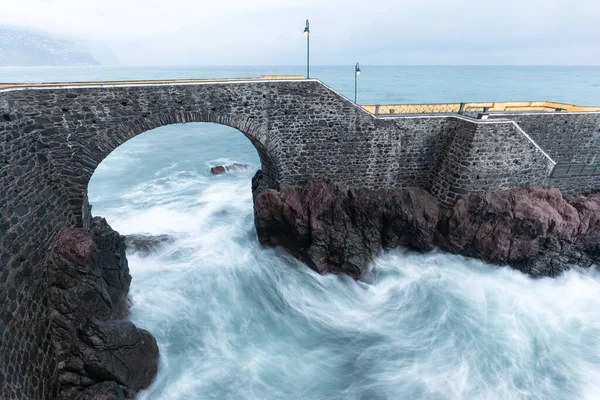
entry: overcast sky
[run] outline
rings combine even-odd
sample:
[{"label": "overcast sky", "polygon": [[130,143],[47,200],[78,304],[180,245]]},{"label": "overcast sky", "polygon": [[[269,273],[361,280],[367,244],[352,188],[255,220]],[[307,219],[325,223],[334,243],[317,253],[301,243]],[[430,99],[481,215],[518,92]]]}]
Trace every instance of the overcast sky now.
[{"label": "overcast sky", "polygon": [[311,57],[314,64],[327,65],[351,64],[357,60],[366,65],[434,64],[439,65],[481,64],[488,65],[600,65],[600,0],[378,0],[127,0],[6,0],[0,9],[0,25],[29,28],[61,35],[95,47],[110,49],[125,65],[303,65],[305,57],[305,40],[302,34],[306,17],[311,20]]}]

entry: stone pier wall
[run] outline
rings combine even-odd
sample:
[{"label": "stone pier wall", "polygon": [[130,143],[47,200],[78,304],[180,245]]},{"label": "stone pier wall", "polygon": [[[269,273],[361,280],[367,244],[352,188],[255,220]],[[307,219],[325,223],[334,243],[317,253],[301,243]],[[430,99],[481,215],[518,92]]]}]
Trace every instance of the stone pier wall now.
[{"label": "stone pier wall", "polygon": [[460,198],[476,192],[485,192],[509,189],[520,187],[545,185],[555,164],[544,151],[528,138],[517,125],[511,123],[489,124],[478,124],[468,129],[463,121],[463,127],[451,139],[438,162],[440,163],[432,177],[432,186],[431,191],[444,205],[451,206]]},{"label": "stone pier wall", "polygon": [[502,114],[491,117],[496,118],[507,118],[518,123],[523,130],[558,163],[600,163],[600,113],[553,113],[517,114]]},{"label": "stone pier wall", "polygon": [[[515,121],[557,164],[575,164],[579,165],[592,164],[600,164],[600,113],[596,112],[578,113],[539,113],[535,114],[525,113],[506,113],[489,116],[494,119],[509,119]],[[552,177],[548,175],[538,185],[559,188],[564,195],[575,195],[600,191],[600,176],[580,176]]]}]

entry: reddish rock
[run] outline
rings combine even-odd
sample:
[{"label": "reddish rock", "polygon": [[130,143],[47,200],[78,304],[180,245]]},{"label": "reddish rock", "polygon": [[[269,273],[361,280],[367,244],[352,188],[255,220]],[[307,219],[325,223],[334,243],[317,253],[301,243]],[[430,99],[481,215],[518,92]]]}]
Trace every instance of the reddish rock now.
[{"label": "reddish rock", "polygon": [[392,191],[345,190],[330,183],[314,181],[303,186],[280,192],[268,188],[255,197],[255,219],[259,240],[263,244],[281,246],[319,272],[345,273],[357,278],[362,276],[365,268],[374,255],[384,249],[406,246],[423,251],[432,249],[439,208],[434,198],[422,189],[411,189]]},{"label": "reddish rock", "polygon": [[495,264],[509,264],[531,275],[555,276],[569,268],[569,264],[591,265],[597,256],[587,243],[595,242],[594,237],[600,228],[598,209],[600,205],[600,196],[596,195],[574,199],[569,202],[563,198],[559,190],[550,188],[525,188],[481,194],[474,194],[458,201],[442,225],[438,237],[441,247],[453,252],[482,259]]},{"label": "reddish rock", "polygon": [[92,235],[82,228],[64,228],[60,230],[57,241],[57,251],[61,253],[64,256],[74,261],[89,261],[96,247]]},{"label": "reddish rock", "polygon": [[600,193],[565,200],[558,189],[546,188],[528,188],[471,195],[458,201],[451,211],[441,208],[434,197],[424,190],[411,188],[387,190],[345,189],[331,183],[315,181],[279,192],[266,186],[262,174],[258,173],[252,181],[255,206],[255,223],[260,243],[267,245],[280,246],[319,272],[345,273],[357,278],[362,276],[370,260],[382,250],[404,247],[419,251],[428,251],[438,246],[447,251],[484,260],[497,265],[510,265],[533,276],[556,276],[574,264],[586,267],[600,262]]}]

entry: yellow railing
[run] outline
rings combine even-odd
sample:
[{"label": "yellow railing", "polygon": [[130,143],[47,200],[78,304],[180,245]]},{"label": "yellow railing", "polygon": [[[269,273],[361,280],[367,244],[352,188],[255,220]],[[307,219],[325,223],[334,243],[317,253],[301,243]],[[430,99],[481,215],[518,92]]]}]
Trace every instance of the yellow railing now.
[{"label": "yellow railing", "polygon": [[536,112],[553,112],[557,111],[576,112],[587,112],[600,111],[600,107],[594,106],[580,106],[563,103],[541,101],[539,102],[486,102],[464,103],[417,104],[374,105],[369,105],[361,106],[366,110],[377,115],[412,114],[456,113],[497,112],[529,111]]},{"label": "yellow railing", "polygon": [[367,105],[362,107],[372,113],[378,115],[403,114],[422,114],[445,113],[458,113],[460,110],[460,103],[450,103],[446,104],[407,104],[385,105]]}]

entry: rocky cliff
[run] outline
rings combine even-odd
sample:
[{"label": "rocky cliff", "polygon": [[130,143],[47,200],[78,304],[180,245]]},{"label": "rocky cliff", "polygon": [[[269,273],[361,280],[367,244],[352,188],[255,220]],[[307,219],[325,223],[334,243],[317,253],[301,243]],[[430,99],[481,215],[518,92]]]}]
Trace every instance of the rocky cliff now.
[{"label": "rocky cliff", "polygon": [[449,252],[477,258],[493,264],[509,265],[533,276],[556,276],[574,264],[587,267],[600,262],[600,194],[593,194],[565,199],[557,188],[530,188],[474,194],[460,200],[450,209],[442,207],[433,196],[424,190],[412,188],[387,190],[347,189],[328,182],[315,181],[283,191],[278,191],[267,187],[259,171],[253,180],[253,191],[255,207],[255,222],[259,239],[262,244],[282,247],[319,272],[345,273],[357,278],[361,277],[370,260],[380,251],[403,247],[422,252],[431,250],[437,246]]},{"label": "rocky cliff", "polygon": [[152,382],[157,372],[158,348],[153,336],[125,319],[128,311],[128,293],[131,280],[126,257],[124,238],[111,228],[104,219],[96,217],[92,221],[90,229],[68,228],[61,230],[48,256],[47,279],[50,310],[50,321],[59,388],[59,399],[114,399],[129,398]]}]

